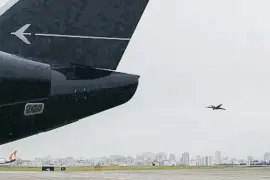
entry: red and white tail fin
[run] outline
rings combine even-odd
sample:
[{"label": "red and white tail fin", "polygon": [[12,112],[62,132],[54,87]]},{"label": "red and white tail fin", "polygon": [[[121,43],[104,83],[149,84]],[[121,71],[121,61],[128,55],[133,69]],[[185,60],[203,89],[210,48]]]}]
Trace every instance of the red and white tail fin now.
[{"label": "red and white tail fin", "polygon": [[8,160],[11,161],[17,160],[16,159],[16,157],[17,151],[15,151],[9,156]]}]

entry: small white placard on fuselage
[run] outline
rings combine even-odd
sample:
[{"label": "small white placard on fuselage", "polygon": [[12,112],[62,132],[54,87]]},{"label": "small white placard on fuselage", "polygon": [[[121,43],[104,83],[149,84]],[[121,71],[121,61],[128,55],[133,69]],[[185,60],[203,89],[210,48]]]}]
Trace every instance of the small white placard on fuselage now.
[{"label": "small white placard on fuselage", "polygon": [[44,109],[44,103],[27,103],[25,106],[24,114],[25,116],[29,116],[33,115],[42,114]]}]

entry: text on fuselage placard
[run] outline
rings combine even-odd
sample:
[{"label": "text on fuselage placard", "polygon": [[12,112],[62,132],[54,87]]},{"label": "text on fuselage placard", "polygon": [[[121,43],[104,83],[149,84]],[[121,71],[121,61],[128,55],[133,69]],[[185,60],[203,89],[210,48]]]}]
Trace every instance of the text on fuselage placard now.
[{"label": "text on fuselage placard", "polygon": [[25,106],[24,114],[25,116],[29,116],[43,113],[44,107],[44,103],[27,103]]}]

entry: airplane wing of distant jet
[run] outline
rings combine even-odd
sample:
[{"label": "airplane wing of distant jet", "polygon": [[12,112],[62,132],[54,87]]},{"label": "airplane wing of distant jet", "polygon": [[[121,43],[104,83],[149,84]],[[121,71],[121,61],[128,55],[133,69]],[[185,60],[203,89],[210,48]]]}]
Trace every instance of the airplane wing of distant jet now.
[{"label": "airplane wing of distant jet", "polygon": [[15,151],[8,157],[10,158],[0,158],[0,164],[9,164],[15,161],[16,161],[16,157],[17,151]]},{"label": "airplane wing of distant jet", "polygon": [[221,104],[217,106],[212,105],[205,108],[212,108],[214,110],[225,110],[227,109],[220,107],[223,105]]},{"label": "airplane wing of distant jet", "polygon": [[0,11],[0,111],[1,127],[5,127],[0,132],[0,144],[6,143],[20,139],[39,133],[44,132],[75,122],[82,118],[104,111],[128,102],[136,92],[140,76],[115,71],[133,35],[147,5],[149,0],[20,0],[10,0]]}]

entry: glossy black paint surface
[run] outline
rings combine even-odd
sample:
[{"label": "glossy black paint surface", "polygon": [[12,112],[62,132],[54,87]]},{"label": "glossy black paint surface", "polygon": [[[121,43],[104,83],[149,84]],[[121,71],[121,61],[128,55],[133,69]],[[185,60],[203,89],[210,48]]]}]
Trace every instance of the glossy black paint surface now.
[{"label": "glossy black paint surface", "polygon": [[11,104],[21,102],[26,102],[35,99],[47,98],[50,94],[51,84],[51,69],[49,65],[37,62],[31,61],[21,58],[2,52],[0,55],[0,107],[6,104]]},{"label": "glossy black paint surface", "polygon": [[0,132],[0,144],[2,144],[10,142],[43,132],[44,132],[60,127],[79,120],[80,119],[103,111],[120,105],[126,102],[131,99],[135,92],[138,84],[136,83],[131,85],[107,89],[102,91],[98,91],[83,93],[64,95],[59,95],[50,97],[41,101],[32,101],[35,102],[41,102],[45,103],[45,108],[43,114],[32,116],[23,116],[23,112],[25,104],[21,103],[10,106],[6,106],[1,108],[0,116],[1,120],[1,126],[5,127]]},{"label": "glossy black paint surface", "polygon": [[[34,82],[27,90],[31,92],[34,91],[42,96],[33,96],[25,101],[20,101],[25,98],[25,93],[18,93],[19,97],[12,103],[0,103],[0,114],[1,126],[4,127],[0,132],[0,144],[10,142],[39,133],[48,131],[68,124],[77,121],[82,118],[95,114],[120,105],[130,100],[135,93],[138,85],[139,76],[92,68],[93,67],[70,66],[63,68],[52,68],[47,65],[26,60],[10,55],[5,54],[0,52],[0,62],[3,62],[3,55],[11,59],[12,65],[5,62],[5,71],[9,73],[9,78],[14,79],[18,78],[26,80],[21,82],[18,86],[5,87],[5,94],[0,91],[2,97],[11,98],[12,94],[10,95],[6,92],[16,92],[20,87],[28,87],[29,82]],[[24,116],[25,105],[30,102],[33,103],[44,103],[44,110],[42,114],[30,116]],[[21,75],[28,74],[28,80],[18,76],[19,73]],[[29,68],[30,65],[33,65],[26,74],[24,67]],[[45,84],[45,89],[41,88],[40,84]],[[48,95],[45,93],[48,89],[50,86]]]}]

